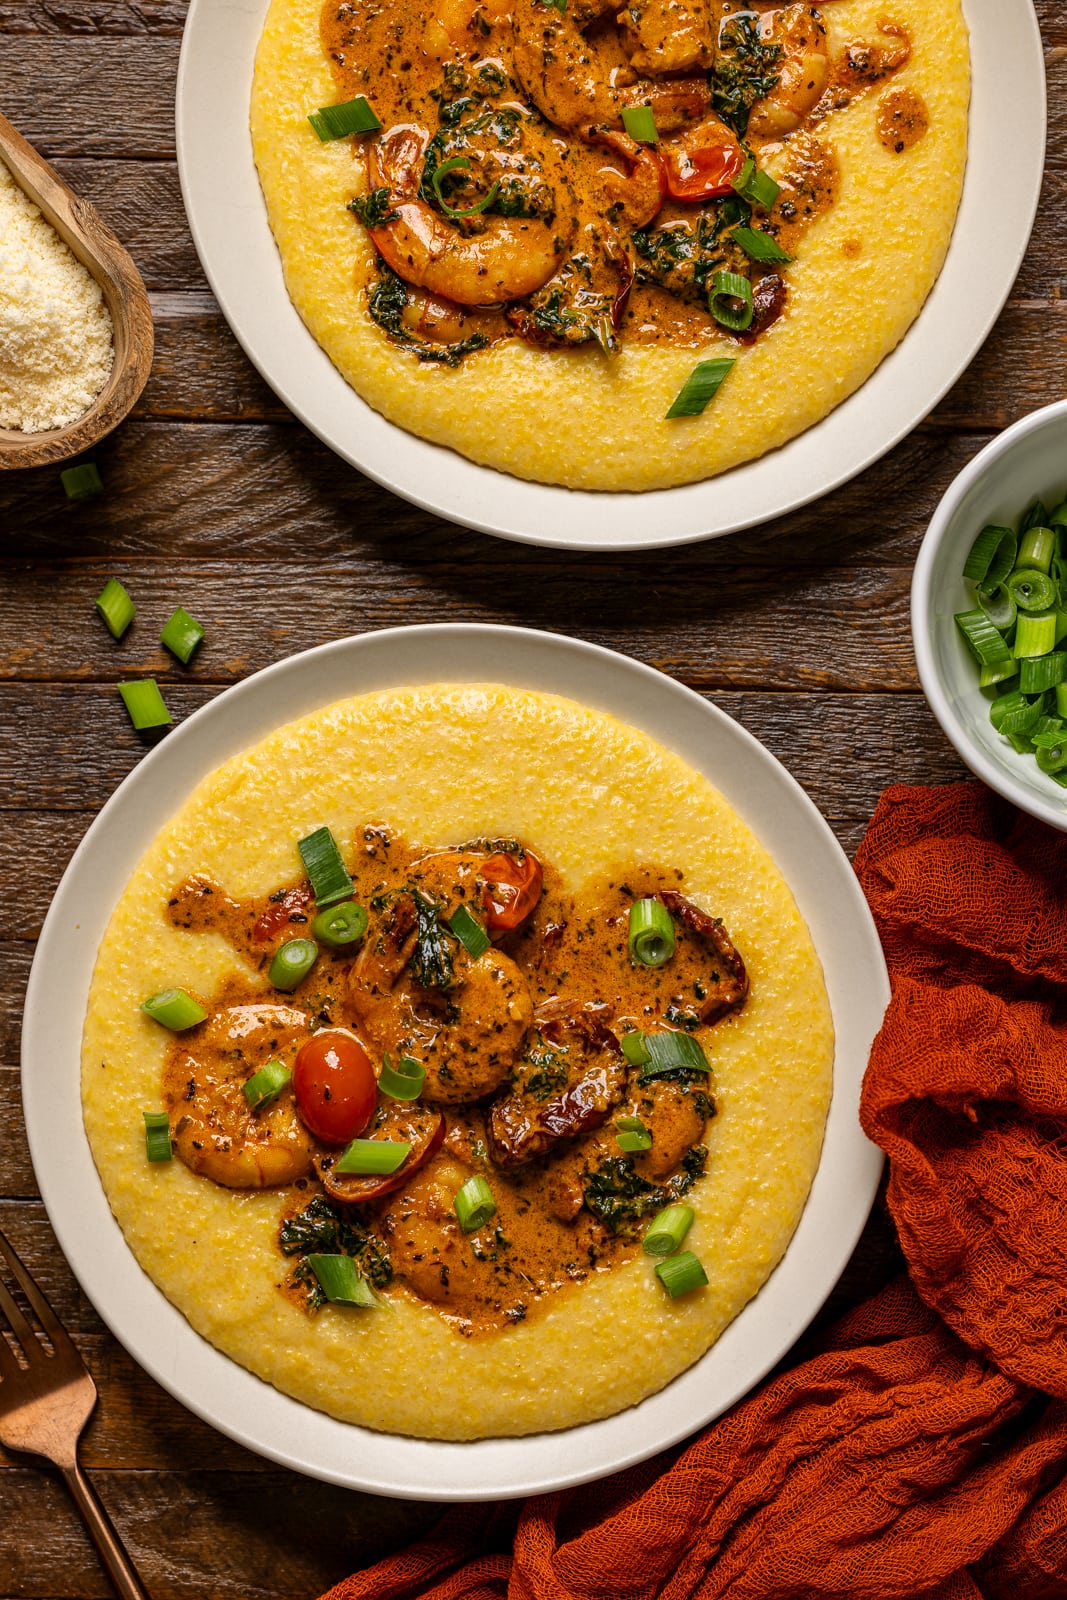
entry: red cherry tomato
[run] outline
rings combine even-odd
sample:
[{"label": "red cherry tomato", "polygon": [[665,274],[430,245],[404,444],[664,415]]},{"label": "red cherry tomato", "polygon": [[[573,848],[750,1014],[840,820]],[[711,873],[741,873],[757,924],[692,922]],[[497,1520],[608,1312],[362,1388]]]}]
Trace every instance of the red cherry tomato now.
[{"label": "red cherry tomato", "polygon": [[665,167],[668,192],[674,199],[685,202],[694,202],[729,194],[732,190],[732,181],[744,168],[745,156],[733,133],[718,118],[711,118],[693,127],[676,138],[663,141],[658,147]]},{"label": "red cherry tomato", "polygon": [[482,864],[478,872],[484,884],[484,901],[487,925],[490,930],[510,930],[518,927],[535,908],[541,896],[543,877],[541,863],[528,850],[521,858],[503,853],[492,854]]},{"label": "red cherry tomato", "polygon": [[253,942],[264,942],[276,936],[284,928],[288,928],[295,915],[301,921],[307,921],[304,914],[312,896],[310,886],[302,885],[290,889],[269,905],[254,925],[251,936]]},{"label": "red cherry tomato", "polygon": [[362,1044],[353,1034],[339,1030],[323,1030],[311,1036],[300,1048],[294,1064],[293,1085],[299,1114],[310,1131],[328,1143],[345,1143],[362,1132],[369,1122],[375,1107],[377,1084],[373,1066]]}]

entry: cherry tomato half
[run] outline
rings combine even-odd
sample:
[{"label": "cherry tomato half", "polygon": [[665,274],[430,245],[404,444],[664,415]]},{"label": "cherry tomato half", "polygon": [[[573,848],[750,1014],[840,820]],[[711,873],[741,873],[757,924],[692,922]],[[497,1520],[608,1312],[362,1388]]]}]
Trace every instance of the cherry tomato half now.
[{"label": "cherry tomato half", "polygon": [[339,1030],[323,1030],[311,1036],[301,1047],[294,1062],[293,1085],[299,1114],[310,1131],[328,1143],[345,1143],[362,1132],[370,1121],[376,1101],[377,1085],[373,1066],[362,1044],[353,1034]]},{"label": "cherry tomato half", "polygon": [[492,854],[482,864],[478,872],[484,883],[484,899],[487,926],[491,930],[510,930],[518,927],[535,908],[541,896],[543,876],[541,864],[528,850],[521,858],[503,853]]},{"label": "cherry tomato half", "polygon": [[738,176],[744,166],[745,156],[733,133],[718,118],[711,118],[691,128],[676,138],[665,140],[658,147],[665,166],[668,193],[675,199],[685,202],[696,202],[732,193],[732,179]]},{"label": "cherry tomato half", "polygon": [[312,897],[310,885],[302,885],[287,890],[268,905],[253,927],[251,937],[254,943],[264,942],[273,938],[284,929],[289,928],[295,916],[300,922],[306,921],[304,913]]}]

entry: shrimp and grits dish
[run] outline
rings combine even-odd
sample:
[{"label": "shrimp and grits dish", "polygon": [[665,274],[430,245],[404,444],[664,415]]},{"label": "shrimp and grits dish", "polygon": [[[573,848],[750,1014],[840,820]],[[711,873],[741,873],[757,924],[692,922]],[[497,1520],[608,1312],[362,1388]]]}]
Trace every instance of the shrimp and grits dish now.
[{"label": "shrimp and grits dish", "polygon": [[820,963],[786,883],[760,844],[707,780],[639,730],[564,698],[499,686],[438,684],[353,697],[281,729],[206,777],[147,851],[121,897],[99,951],[83,1033],[82,1088],[85,1128],[110,1205],[138,1262],[204,1339],[287,1395],[341,1419],[401,1435],[458,1440],[559,1430],[615,1414],[659,1390],[699,1358],[759,1290],[789,1244],[817,1169],[831,1090],[834,1035]]},{"label": "shrimp and grits dish", "polygon": [[769,0],[556,0],[429,0],[271,0],[256,59],[251,110],[253,150],[288,292],[305,324],[351,386],[383,416],[412,433],[521,478],[591,490],[648,490],[701,480],[761,455],[813,425],[857,389],[901,339],[925,303],[946,255],[960,196],[966,156],[970,56],[959,0],[825,0],[819,5]]}]

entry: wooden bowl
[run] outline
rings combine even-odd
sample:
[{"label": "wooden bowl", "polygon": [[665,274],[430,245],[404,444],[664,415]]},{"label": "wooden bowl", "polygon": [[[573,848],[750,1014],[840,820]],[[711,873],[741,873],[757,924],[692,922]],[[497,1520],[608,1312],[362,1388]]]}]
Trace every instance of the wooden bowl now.
[{"label": "wooden bowl", "polygon": [[0,156],[16,182],[100,285],[113,325],[114,360],[111,373],[98,397],[78,419],[62,428],[35,433],[0,428],[0,469],[35,466],[65,460],[94,445],[127,415],[143,389],[151,369],[154,335],[147,292],[131,257],[91,204],[78,197],[22,136],[0,114]]}]

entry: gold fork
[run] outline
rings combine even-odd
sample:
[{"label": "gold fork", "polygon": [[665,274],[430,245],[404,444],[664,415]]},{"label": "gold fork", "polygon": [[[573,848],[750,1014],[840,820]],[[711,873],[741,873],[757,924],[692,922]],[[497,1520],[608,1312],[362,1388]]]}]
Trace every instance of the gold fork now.
[{"label": "gold fork", "polygon": [[[121,1600],[149,1600],[107,1514],[77,1462],[77,1442],[97,1400],[97,1389],[77,1350],[2,1232],[0,1232],[0,1255],[39,1321],[52,1350],[50,1354],[0,1275],[0,1441],[6,1448],[42,1456],[60,1469]],[[5,1319],[18,1349],[5,1340],[1,1319]]]}]

